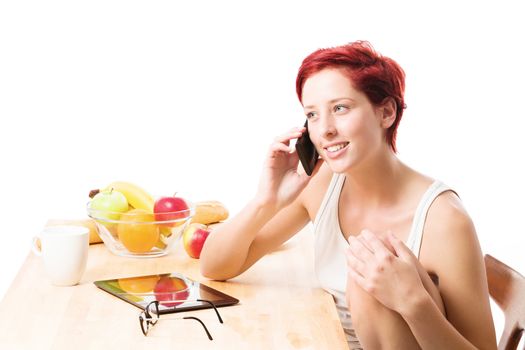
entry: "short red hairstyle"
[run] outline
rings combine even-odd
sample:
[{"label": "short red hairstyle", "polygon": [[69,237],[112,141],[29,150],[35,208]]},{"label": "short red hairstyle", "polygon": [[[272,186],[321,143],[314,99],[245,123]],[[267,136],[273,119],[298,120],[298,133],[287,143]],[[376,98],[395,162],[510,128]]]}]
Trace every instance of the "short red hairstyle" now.
[{"label": "short red hairstyle", "polygon": [[299,70],[296,81],[296,92],[302,104],[302,92],[304,84],[309,77],[323,69],[332,68],[341,69],[346,73],[356,89],[364,93],[373,105],[378,106],[382,104],[386,98],[392,98],[396,104],[396,119],[387,131],[386,138],[393,151],[396,152],[396,139],[397,129],[405,107],[404,101],[405,75],[404,71],[395,61],[376,52],[368,41],[357,41],[341,46],[317,50],[305,58]]}]

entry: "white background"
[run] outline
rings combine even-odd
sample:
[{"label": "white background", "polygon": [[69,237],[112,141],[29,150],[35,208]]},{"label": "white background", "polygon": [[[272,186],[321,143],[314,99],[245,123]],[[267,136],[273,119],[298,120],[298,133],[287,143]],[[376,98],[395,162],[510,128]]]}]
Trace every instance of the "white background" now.
[{"label": "white background", "polygon": [[[266,149],[275,136],[303,122],[304,117],[295,94],[295,76],[302,59],[313,50],[361,39],[370,40],[377,50],[397,60],[407,73],[406,102],[408,106],[398,131],[399,157],[412,167],[445,182],[457,190],[475,222],[483,249],[525,273],[525,260],[522,256],[524,177],[523,159],[525,55],[522,50],[525,28],[517,6],[507,2],[444,2],[422,5],[410,2],[322,1],[237,2],[111,1],[3,1],[0,5],[0,139],[1,164],[0,297],[4,294],[29,252],[31,238],[40,231],[48,218],[84,218],[88,191],[118,179],[135,182],[157,195],[168,195],[176,191],[192,200],[219,199],[235,214],[254,194]],[[497,325],[501,329],[501,315],[495,314]]]}]

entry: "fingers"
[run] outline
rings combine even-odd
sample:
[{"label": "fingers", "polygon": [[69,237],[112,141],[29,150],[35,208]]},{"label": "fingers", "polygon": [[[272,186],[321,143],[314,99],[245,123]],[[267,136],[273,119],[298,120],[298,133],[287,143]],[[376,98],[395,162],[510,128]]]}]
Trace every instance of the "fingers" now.
[{"label": "fingers", "polygon": [[348,277],[349,277],[353,280],[363,289],[367,288],[366,287],[366,279],[361,275],[363,274],[359,273],[356,269],[354,269],[352,265],[348,264],[348,271],[347,269]]},{"label": "fingers", "polygon": [[279,142],[274,142],[270,147],[270,153],[273,154],[277,153],[278,152],[284,152],[289,153],[292,151],[290,147],[283,143]]},{"label": "fingers", "polygon": [[391,230],[388,230],[386,235],[379,235],[378,237],[389,251],[393,254],[395,254],[395,251],[390,242],[388,236],[388,235],[393,233],[392,232]]},{"label": "fingers", "polygon": [[276,137],[274,141],[288,145],[290,140],[295,139],[300,137],[306,129],[305,127],[297,127],[290,129],[288,132],[277,137]]},{"label": "fingers", "polygon": [[355,237],[350,235],[348,239],[349,245],[349,251],[358,259],[363,262],[368,261],[373,258],[373,252],[369,248],[363,238],[359,236]]},{"label": "fingers", "polygon": [[[372,281],[377,278],[378,263],[382,261],[380,258],[386,254],[392,255],[379,239],[376,235],[367,230],[363,230],[361,234],[356,237],[352,236],[348,237],[349,245],[347,256],[348,277],[355,281],[363,290],[370,292],[373,288],[371,282]],[[383,271],[380,267],[379,271]]]},{"label": "fingers", "polygon": [[365,276],[366,264],[358,258],[352,249],[352,246],[349,246],[347,253],[347,271],[348,277],[355,281],[357,284],[363,288],[366,282]]},{"label": "fingers", "polygon": [[394,250],[395,255],[405,260],[406,260],[410,261],[415,259],[417,260],[411,250],[400,240],[394,235],[390,232],[389,232],[387,237]]},{"label": "fingers", "polygon": [[283,134],[276,137],[270,147],[269,153],[273,155],[280,152],[288,153],[292,153],[293,150],[290,146],[290,140],[294,139],[299,138],[306,129],[307,128],[301,127],[296,127],[291,129],[287,132]]},{"label": "fingers", "polygon": [[384,243],[382,239],[379,238],[379,237],[368,230],[363,230],[361,235],[369,247],[369,249],[377,255],[384,256],[391,255],[390,251]]},{"label": "fingers", "polygon": [[349,238],[349,247],[347,255],[347,265],[355,272],[362,276],[371,273],[376,267],[381,270],[390,262],[392,262],[395,257],[393,253],[378,236],[368,230],[363,230],[361,234],[357,237],[351,236]]}]

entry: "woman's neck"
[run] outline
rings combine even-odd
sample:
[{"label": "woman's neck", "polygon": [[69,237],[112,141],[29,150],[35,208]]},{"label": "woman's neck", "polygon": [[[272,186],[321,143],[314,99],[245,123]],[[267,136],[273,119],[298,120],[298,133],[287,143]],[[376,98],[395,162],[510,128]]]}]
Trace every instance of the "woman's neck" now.
[{"label": "woman's neck", "polygon": [[345,174],[346,176],[345,186],[347,191],[352,194],[352,199],[364,206],[372,209],[395,204],[410,172],[410,168],[403,164],[392,151],[389,150],[371,158]]}]

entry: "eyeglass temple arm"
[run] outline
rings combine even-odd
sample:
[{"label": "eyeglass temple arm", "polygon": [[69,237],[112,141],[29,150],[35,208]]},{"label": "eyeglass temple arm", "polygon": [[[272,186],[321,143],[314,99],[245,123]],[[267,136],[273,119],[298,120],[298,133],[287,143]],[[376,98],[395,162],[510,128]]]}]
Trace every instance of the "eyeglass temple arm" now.
[{"label": "eyeglass temple arm", "polygon": [[216,307],[214,303],[208,300],[199,299],[195,299],[198,300],[196,301],[203,302],[207,303],[212,306],[215,311],[218,318],[220,322],[220,323],[224,323],[221,316],[220,315],[217,308]]},{"label": "eyeglass temple arm", "polygon": [[143,320],[142,316],[139,316],[139,322],[142,332],[145,335],[143,336],[147,336],[147,332],[145,328],[144,329]]},{"label": "eyeglass temple arm", "polygon": [[183,317],[183,319],[192,319],[197,321],[201,324],[205,331],[209,339],[209,340],[213,340],[213,339],[206,326],[205,325],[199,318],[191,316],[185,316],[187,317]]}]

